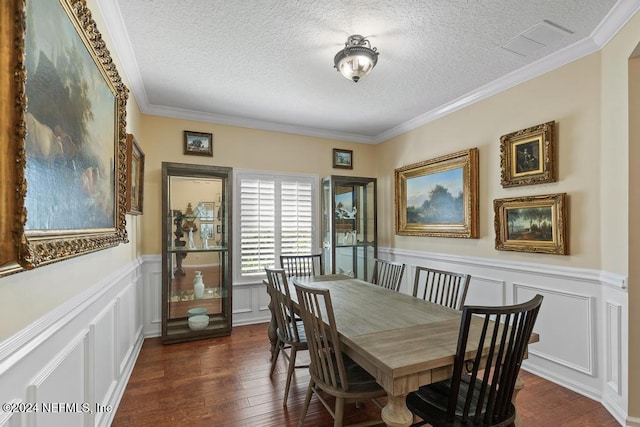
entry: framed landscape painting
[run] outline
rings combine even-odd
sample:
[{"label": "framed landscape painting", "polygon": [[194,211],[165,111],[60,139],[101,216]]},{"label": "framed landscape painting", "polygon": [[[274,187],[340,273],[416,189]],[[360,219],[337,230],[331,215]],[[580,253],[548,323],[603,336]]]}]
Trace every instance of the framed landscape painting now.
[{"label": "framed landscape painting", "polygon": [[211,133],[207,133],[190,131],[184,131],[184,155],[190,155],[213,156],[213,138]]},{"label": "framed landscape painting", "polygon": [[478,152],[477,147],[467,150],[406,166],[395,170],[396,234],[403,235],[442,237],[478,238]]},{"label": "framed landscape painting", "polygon": [[340,149],[334,148],[333,151],[333,168],[353,169],[353,151],[351,150]]},{"label": "framed landscape painting", "polygon": [[12,200],[1,207],[0,222],[3,254],[0,260],[0,276],[113,246],[128,241],[125,225],[126,193],[126,142],[125,119],[128,91],[122,82],[99,32],[84,1],[8,0],[0,5],[2,20],[3,64],[9,65],[0,69],[0,80],[3,95],[1,128],[13,138],[3,138],[0,192],[3,200]]},{"label": "framed landscape painting", "polygon": [[567,225],[567,196],[565,192],[556,194],[520,197],[494,200],[494,209],[495,213],[494,224],[496,236],[495,246],[497,250],[543,253],[564,255],[568,254]]}]

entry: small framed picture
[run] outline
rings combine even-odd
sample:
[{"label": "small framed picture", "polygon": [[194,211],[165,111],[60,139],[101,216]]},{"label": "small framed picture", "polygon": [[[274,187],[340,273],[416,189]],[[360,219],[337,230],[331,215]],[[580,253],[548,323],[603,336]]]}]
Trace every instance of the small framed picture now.
[{"label": "small framed picture", "polygon": [[184,155],[190,155],[213,156],[213,139],[211,133],[206,133],[190,131],[184,131]]},{"label": "small framed picture", "polygon": [[553,182],[556,182],[554,150],[554,132],[555,122],[551,121],[505,135],[501,136],[501,183],[504,188]]},{"label": "small framed picture", "polygon": [[333,151],[333,168],[353,169],[353,151],[351,150],[338,149],[334,148]]},{"label": "small framed picture", "polygon": [[495,215],[494,224],[496,236],[495,246],[497,250],[568,255],[568,232],[567,193],[562,193],[546,195],[529,196],[494,200],[494,207]]},{"label": "small framed picture", "polygon": [[127,146],[127,197],[126,210],[128,214],[139,215],[143,213],[143,196],[144,162],[144,154],[137,143],[137,141],[132,134],[127,134],[126,140]]}]

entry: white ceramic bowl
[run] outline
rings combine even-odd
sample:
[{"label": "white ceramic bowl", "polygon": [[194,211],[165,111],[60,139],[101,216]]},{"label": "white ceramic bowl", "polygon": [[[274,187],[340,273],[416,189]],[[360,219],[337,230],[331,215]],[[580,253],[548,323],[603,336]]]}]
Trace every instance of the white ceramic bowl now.
[{"label": "white ceramic bowl", "polygon": [[209,316],[207,315],[195,315],[197,316],[192,316],[188,318],[188,324],[190,329],[195,331],[204,329],[208,326],[209,322]]},{"label": "white ceramic bowl", "polygon": [[188,310],[189,317],[200,315],[206,315],[207,311],[206,308],[202,307],[195,307],[193,308]]}]

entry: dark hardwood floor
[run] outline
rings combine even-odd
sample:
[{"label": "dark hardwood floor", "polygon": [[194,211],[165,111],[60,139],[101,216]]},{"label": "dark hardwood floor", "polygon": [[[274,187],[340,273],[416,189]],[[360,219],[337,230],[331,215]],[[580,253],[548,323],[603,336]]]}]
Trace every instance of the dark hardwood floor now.
[{"label": "dark hardwood floor", "polygon": [[[292,382],[288,405],[284,408],[282,403],[286,378],[286,361],[281,356],[273,378],[269,378],[270,357],[267,324],[234,327],[231,336],[178,344],[162,345],[159,338],[146,339],[112,425],[116,427],[137,426],[275,426],[296,426],[302,406],[309,378],[307,369],[297,369]],[[618,423],[599,403],[529,373],[521,372],[526,385],[518,397],[517,406],[525,427],[589,426],[600,427],[619,427]],[[379,417],[379,409],[370,401],[357,408],[349,405],[345,411],[345,424]],[[313,398],[305,422],[309,426],[333,426],[333,420],[317,399]],[[308,356],[303,351],[299,356],[299,362],[308,361]]]}]

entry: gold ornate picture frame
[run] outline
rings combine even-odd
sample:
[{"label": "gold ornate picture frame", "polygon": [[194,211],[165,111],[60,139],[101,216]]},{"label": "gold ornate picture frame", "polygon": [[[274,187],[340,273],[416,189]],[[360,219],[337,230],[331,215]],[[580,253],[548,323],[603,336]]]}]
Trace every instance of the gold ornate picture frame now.
[{"label": "gold ornate picture frame", "polygon": [[555,141],[555,121],[545,123],[504,135],[500,138],[501,144],[501,155],[500,159],[501,169],[501,183],[504,188],[553,182],[556,182]]},{"label": "gold ornate picture frame", "polygon": [[128,241],[126,229],[126,106],[128,92],[119,75],[88,8],[83,0],[46,1],[42,0],[8,0],[0,3],[0,90],[1,96],[0,127],[4,136],[0,141],[0,242],[0,277],[9,274],[118,245]]},{"label": "gold ornate picture frame", "polygon": [[568,245],[568,210],[566,193],[499,199],[494,200],[494,225],[496,237],[495,246],[497,250],[565,255],[569,254]]},{"label": "gold ornate picture frame", "polygon": [[433,159],[395,169],[395,189],[396,235],[441,237],[478,238],[478,148],[472,148]]},{"label": "gold ornate picture frame", "polygon": [[131,134],[127,134],[127,213],[134,215],[141,215],[143,211],[144,185],[144,162],[145,156],[138,144],[136,138]]}]

